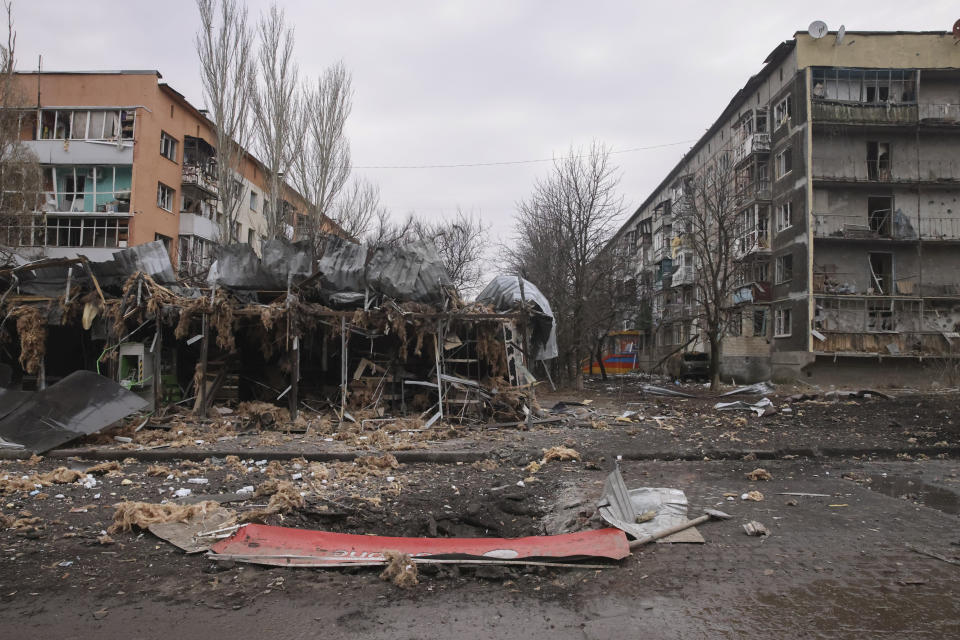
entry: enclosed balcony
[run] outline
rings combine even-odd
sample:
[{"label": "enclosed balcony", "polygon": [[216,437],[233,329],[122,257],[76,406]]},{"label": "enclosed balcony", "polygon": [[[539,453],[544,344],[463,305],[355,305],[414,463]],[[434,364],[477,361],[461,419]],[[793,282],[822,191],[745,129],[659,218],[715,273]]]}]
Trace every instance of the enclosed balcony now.
[{"label": "enclosed balcony", "polygon": [[213,146],[201,138],[190,136],[184,136],[184,157],[182,169],[182,184],[185,189],[190,188],[202,193],[198,194],[210,198],[217,198],[219,192],[217,178],[216,151]]}]

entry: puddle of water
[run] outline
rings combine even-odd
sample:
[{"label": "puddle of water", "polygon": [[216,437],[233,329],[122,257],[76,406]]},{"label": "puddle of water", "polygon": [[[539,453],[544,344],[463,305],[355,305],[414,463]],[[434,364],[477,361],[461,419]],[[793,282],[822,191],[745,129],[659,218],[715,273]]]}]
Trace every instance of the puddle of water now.
[{"label": "puddle of water", "polygon": [[871,477],[871,482],[865,486],[875,491],[896,498],[906,499],[953,515],[960,514],[960,495],[952,491],[926,483],[916,479],[890,475],[886,476],[875,475]]}]

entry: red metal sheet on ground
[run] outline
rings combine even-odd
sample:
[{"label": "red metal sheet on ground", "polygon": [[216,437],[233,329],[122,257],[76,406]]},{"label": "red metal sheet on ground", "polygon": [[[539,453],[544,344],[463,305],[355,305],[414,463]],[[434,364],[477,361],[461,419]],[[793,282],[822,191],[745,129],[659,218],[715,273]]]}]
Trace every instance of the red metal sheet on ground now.
[{"label": "red metal sheet on ground", "polygon": [[491,560],[552,559],[570,560],[591,558],[622,559],[630,554],[626,535],[618,529],[609,528],[552,536],[540,536],[510,539],[496,538],[425,538],[391,537],[346,534],[300,529],[250,524],[241,528],[232,536],[213,545],[211,549],[214,553],[234,556],[243,561],[282,566],[289,565],[331,566],[353,564],[378,564],[384,561],[384,551],[398,551],[416,557],[445,558],[471,558]]}]

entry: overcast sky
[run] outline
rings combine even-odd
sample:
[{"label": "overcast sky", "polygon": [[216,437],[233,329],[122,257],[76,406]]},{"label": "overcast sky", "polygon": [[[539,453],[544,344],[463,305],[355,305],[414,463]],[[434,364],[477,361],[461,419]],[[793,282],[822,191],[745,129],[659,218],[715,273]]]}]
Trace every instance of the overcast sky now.
[{"label": "overcast sky", "polygon": [[[303,75],[315,79],[326,65],[341,59],[353,74],[354,108],[349,127],[355,171],[380,184],[383,201],[396,216],[412,211],[425,216],[449,216],[459,207],[477,212],[492,225],[495,239],[508,238],[516,202],[528,196],[535,179],[548,171],[549,162],[451,168],[360,168],[365,167],[486,163],[550,158],[596,139],[616,150],[659,147],[616,154],[626,209],[632,211],[700,135],[775,46],[820,18],[833,30],[844,24],[848,30],[949,30],[960,15],[960,4],[954,1],[892,2],[693,2],[481,0],[466,2],[292,0],[280,3],[296,31],[297,58]],[[158,69],[167,82],[200,108],[203,102],[193,41],[199,16],[192,0],[14,0],[19,68],[35,70],[39,54],[46,70],[111,69]],[[248,7],[256,18],[270,3],[250,0]]]}]

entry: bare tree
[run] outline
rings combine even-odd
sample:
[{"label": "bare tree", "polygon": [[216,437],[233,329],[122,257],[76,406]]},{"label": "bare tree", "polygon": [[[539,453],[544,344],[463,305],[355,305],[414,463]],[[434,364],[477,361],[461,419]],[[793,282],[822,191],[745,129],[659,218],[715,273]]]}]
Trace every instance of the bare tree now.
[{"label": "bare tree", "polygon": [[581,364],[590,353],[598,322],[597,305],[602,303],[600,283],[606,271],[598,268],[598,258],[613,232],[615,222],[622,212],[622,197],[617,194],[619,180],[606,147],[595,142],[587,150],[571,149],[568,156],[555,160],[551,173],[537,182],[530,198],[519,203],[515,234],[512,245],[504,249],[504,257],[517,273],[530,280],[547,296],[557,319],[561,377],[582,384]]},{"label": "bare tree", "polygon": [[257,150],[268,172],[264,206],[268,237],[275,238],[285,236],[284,178],[289,172],[295,157],[299,154],[301,137],[297,120],[299,109],[298,67],[293,58],[294,42],[294,29],[286,27],[284,11],[274,3],[265,15],[261,16],[258,29],[260,42],[255,68],[258,76],[251,89],[251,99],[253,115],[253,130]]},{"label": "bare tree", "polygon": [[309,204],[307,235],[315,237],[322,232],[324,219],[330,215],[335,201],[347,182],[351,169],[350,147],[345,130],[346,122],[352,108],[351,76],[341,62],[326,69],[313,87],[306,88],[302,93],[298,133],[302,138],[302,149],[294,164],[294,183]]},{"label": "bare tree", "polygon": [[431,221],[415,220],[415,233],[422,239],[433,242],[452,282],[463,295],[477,294],[480,289],[489,229],[489,225],[484,224],[481,218],[471,213],[466,213],[458,207],[456,217],[451,220],[437,220]]},{"label": "bare tree", "polygon": [[365,237],[365,242],[371,246],[384,246],[399,247],[418,238],[417,231],[417,219],[413,213],[408,213],[406,217],[398,221],[393,220],[387,208],[379,208],[376,213],[376,219],[371,229]]},{"label": "bare tree", "polygon": [[217,151],[217,172],[220,209],[220,242],[227,243],[233,241],[245,188],[239,174],[250,129],[250,114],[252,73],[253,37],[247,18],[247,9],[236,0],[196,0],[202,23],[195,42],[201,68],[201,81],[208,109],[214,125]]},{"label": "bare tree", "polygon": [[0,263],[9,263],[16,248],[22,244],[34,245],[33,239],[28,236],[34,232],[35,212],[39,209],[42,185],[40,168],[36,156],[21,140],[22,127],[35,122],[35,113],[27,108],[27,101],[17,84],[15,74],[15,56],[16,34],[13,27],[12,2],[4,1],[4,8],[7,15],[8,37],[6,46],[0,46],[0,148],[0,238]]},{"label": "bare tree", "polygon": [[739,269],[734,253],[737,236],[737,219],[741,198],[736,187],[735,174],[729,154],[723,151],[688,179],[686,186],[686,212],[680,211],[678,217],[688,225],[689,244],[694,258],[694,281],[698,302],[698,325],[710,348],[710,374],[711,388],[716,388],[719,381],[719,368],[722,351],[722,338],[729,316],[731,297],[736,286]]},{"label": "bare tree", "polygon": [[380,220],[382,214],[385,219],[389,217],[385,208],[381,207],[379,187],[375,184],[363,178],[354,178],[334,202],[328,216],[350,237],[358,239],[363,237],[373,230],[374,224]]}]

